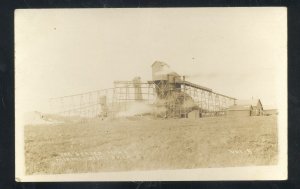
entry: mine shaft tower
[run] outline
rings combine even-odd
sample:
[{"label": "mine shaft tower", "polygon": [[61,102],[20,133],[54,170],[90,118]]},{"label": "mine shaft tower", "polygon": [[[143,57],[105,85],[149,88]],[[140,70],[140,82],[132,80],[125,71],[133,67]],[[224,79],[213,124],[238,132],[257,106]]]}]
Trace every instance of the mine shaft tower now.
[{"label": "mine shaft tower", "polygon": [[186,81],[185,76],[181,76],[175,72],[171,71],[170,67],[166,63],[157,61],[152,64],[152,81],[148,81],[149,84],[155,84],[155,91],[157,95],[156,103],[156,107],[166,107],[165,116],[168,117],[187,117],[188,113],[194,110],[198,110],[200,115],[198,116],[208,116],[221,115],[225,113],[225,109],[234,104],[235,98],[230,97],[212,91],[212,89],[205,87]]},{"label": "mine shaft tower", "polygon": [[132,103],[143,103],[150,106],[154,109],[151,113],[157,117],[172,118],[170,117],[182,118],[187,117],[188,113],[192,111],[196,111],[199,112],[199,117],[206,116],[217,116],[224,115],[227,108],[235,103],[235,98],[214,92],[212,89],[205,87],[186,81],[185,76],[181,76],[175,72],[173,72],[167,64],[163,62],[157,61],[152,64],[152,80],[147,82],[142,82],[140,77],[136,77],[130,81],[115,81],[113,88],[88,92],[55,98],[50,99],[50,103],[55,110],[55,113],[65,116],[96,117],[116,117],[119,112],[127,111]]}]

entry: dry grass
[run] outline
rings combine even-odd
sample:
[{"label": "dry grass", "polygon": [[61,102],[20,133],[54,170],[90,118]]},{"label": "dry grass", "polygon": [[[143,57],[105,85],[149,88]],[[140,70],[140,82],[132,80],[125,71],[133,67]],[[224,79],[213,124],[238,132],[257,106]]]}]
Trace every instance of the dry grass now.
[{"label": "dry grass", "polygon": [[267,116],[265,117],[246,117],[234,118],[226,117],[204,118],[197,120],[180,119],[160,120],[124,120],[106,121],[94,120],[93,122],[77,124],[67,124],[52,126],[37,126],[29,125],[25,127],[25,148],[26,170],[26,174],[42,174],[75,173],[109,171],[145,170],[162,169],[201,168],[204,167],[223,167],[276,164],[277,160],[277,141],[276,116]]}]

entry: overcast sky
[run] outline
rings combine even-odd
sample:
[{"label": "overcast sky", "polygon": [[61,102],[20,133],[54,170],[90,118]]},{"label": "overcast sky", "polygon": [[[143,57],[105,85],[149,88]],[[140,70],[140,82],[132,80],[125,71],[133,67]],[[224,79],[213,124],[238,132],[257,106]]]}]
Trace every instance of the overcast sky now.
[{"label": "overcast sky", "polygon": [[170,65],[173,70],[180,74],[190,76],[186,78],[192,82],[211,88],[217,92],[240,99],[261,98],[263,105],[275,105],[278,100],[278,93],[285,78],[287,62],[286,9],[282,8],[168,8],[158,9],[86,9],[16,10],[15,21],[15,37],[16,57],[15,61],[16,91],[16,105],[22,105],[24,111],[38,110],[42,111],[47,108],[49,98],[112,87],[114,80],[130,80],[136,76],[141,76],[144,81],[151,80],[151,64],[156,60],[164,61]]}]

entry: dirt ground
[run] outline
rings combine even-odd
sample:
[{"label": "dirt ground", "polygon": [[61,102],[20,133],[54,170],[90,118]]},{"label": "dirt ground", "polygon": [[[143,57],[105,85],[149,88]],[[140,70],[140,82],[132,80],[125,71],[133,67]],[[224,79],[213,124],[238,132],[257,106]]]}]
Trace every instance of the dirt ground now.
[{"label": "dirt ground", "polygon": [[245,166],[254,165],[269,165],[277,163],[277,116],[262,116],[260,117],[209,117],[196,120],[182,119],[168,119],[164,120],[142,119],[134,119],[130,120],[126,119],[107,121],[96,120],[84,123],[52,125],[29,125],[25,126],[25,154],[26,174],[44,174],[77,173],[111,171],[183,169],[192,168],[225,167]]}]

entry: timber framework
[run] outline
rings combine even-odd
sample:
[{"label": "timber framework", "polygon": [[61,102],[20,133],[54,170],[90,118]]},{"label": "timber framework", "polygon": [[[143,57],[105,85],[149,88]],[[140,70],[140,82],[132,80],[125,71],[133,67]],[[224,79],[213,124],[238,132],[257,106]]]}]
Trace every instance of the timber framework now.
[{"label": "timber framework", "polygon": [[147,112],[147,114],[151,114],[156,117],[173,118],[187,118],[192,113],[199,117],[212,116],[220,116],[225,115],[227,108],[235,104],[236,99],[233,97],[218,93],[209,88],[187,81],[185,76],[180,75],[170,69],[169,65],[163,62],[157,61],[152,64],[152,81],[143,82],[140,77],[136,77],[132,80],[126,81],[114,81],[114,84],[112,88],[93,91],[54,98],[50,98],[50,104],[54,113],[64,116],[76,116],[92,118],[93,117],[116,117],[119,113],[128,111],[133,104],[142,104],[151,107],[151,111]]}]

